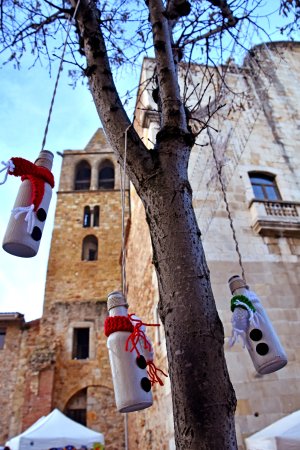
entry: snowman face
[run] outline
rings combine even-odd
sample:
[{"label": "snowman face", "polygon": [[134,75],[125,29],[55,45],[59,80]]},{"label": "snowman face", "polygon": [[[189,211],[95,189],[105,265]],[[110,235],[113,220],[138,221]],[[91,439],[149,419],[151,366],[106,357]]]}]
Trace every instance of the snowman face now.
[{"label": "snowman face", "polygon": [[[151,383],[148,377],[143,377],[142,379],[141,377],[140,384],[141,387],[145,392],[149,392],[151,389]],[[147,365],[147,363],[145,358],[143,355],[139,355],[136,359],[136,365],[137,365],[139,369],[146,369]]]},{"label": "snowman face", "polygon": [[256,328],[254,328],[250,331],[249,336],[251,340],[251,341],[256,342],[254,343],[259,342],[256,344],[255,349],[256,353],[261,356],[264,356],[268,354],[269,352],[269,346],[268,344],[264,342],[260,342],[263,338],[263,333],[260,329]]}]

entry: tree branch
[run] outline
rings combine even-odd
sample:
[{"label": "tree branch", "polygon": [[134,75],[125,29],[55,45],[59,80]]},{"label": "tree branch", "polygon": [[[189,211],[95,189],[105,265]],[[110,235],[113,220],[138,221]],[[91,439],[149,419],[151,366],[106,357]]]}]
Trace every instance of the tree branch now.
[{"label": "tree branch", "polygon": [[217,26],[216,28],[196,37],[192,39],[187,39],[182,41],[181,46],[184,46],[190,44],[194,44],[199,41],[207,39],[214,35],[218,34],[224,31],[234,27],[241,20],[243,20],[247,18],[247,16],[243,16],[238,18],[234,16],[234,22],[233,20],[226,22],[225,22],[221,25]]},{"label": "tree branch", "polygon": [[149,0],[148,4],[150,15],[150,21],[152,26],[154,47],[156,59],[156,67],[162,113],[162,128],[167,127],[180,129],[183,133],[189,133],[187,127],[186,118],[183,104],[181,99],[177,76],[177,68],[175,65],[172,48],[171,32],[166,15],[166,11],[161,0]]},{"label": "tree branch", "polygon": [[236,23],[236,18],[231,10],[229,5],[226,0],[208,0],[208,2],[212,4],[214,6],[219,8],[222,14],[223,18],[228,20],[229,23],[232,23],[231,27],[232,25],[233,27]]},{"label": "tree branch", "polygon": [[74,10],[70,8],[69,9],[65,8],[62,8],[48,0],[44,0],[46,4],[47,3],[50,6],[56,9],[60,12],[62,12],[71,16]]},{"label": "tree branch", "polygon": [[[125,135],[125,131],[128,130],[127,169],[129,175],[136,187],[139,185],[140,179],[146,171],[151,171],[153,164],[150,153],[140,139],[133,127],[127,115],[119,97],[113,78],[108,58],[105,44],[100,25],[100,17],[94,0],[81,0],[77,15],[77,21],[84,47],[87,64],[86,74],[88,77],[90,87],[97,110],[99,116],[105,128],[107,135],[121,161],[124,157]],[[75,6],[75,0],[71,0],[72,5]]]}]

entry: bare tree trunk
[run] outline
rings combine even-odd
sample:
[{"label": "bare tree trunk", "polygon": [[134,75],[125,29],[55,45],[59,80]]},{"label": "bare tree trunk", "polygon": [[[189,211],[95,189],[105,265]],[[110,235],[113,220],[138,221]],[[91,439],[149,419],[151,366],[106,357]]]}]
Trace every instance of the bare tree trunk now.
[{"label": "bare tree trunk", "polygon": [[[149,0],[149,8],[153,31],[163,120],[161,130],[158,134],[155,149],[151,151],[146,149],[131,126],[128,132],[127,172],[144,204],[152,241],[154,262],[158,277],[160,297],[160,314],[165,328],[174,413],[176,448],[182,450],[233,450],[237,448],[234,425],[235,396],[227,371],[223,349],[224,341],[223,328],[217,313],[211,289],[209,274],[201,242],[201,236],[192,206],[192,194],[187,175],[188,160],[194,140],[188,129],[184,110],[180,97],[175,63],[172,57],[170,31],[167,25],[161,0]],[[124,134],[130,123],[120,101],[113,82],[96,8],[93,0],[81,0],[78,16],[79,26],[85,46],[90,86],[98,112],[109,139],[118,157],[123,158]]]},{"label": "bare tree trunk", "polygon": [[146,191],[141,196],[144,203],[151,236],[154,255],[153,260],[158,277],[160,298],[159,308],[165,331],[172,391],[175,431],[176,448],[182,450],[232,450],[237,448],[234,421],[234,413],[236,404],[235,395],[227,371],[223,349],[224,341],[223,328],[217,313],[199,231],[192,206],[192,196],[190,187],[186,177],[184,167],[180,166],[183,159],[181,155],[187,150],[184,141],[175,143],[172,138],[159,149],[161,171],[148,183]]}]

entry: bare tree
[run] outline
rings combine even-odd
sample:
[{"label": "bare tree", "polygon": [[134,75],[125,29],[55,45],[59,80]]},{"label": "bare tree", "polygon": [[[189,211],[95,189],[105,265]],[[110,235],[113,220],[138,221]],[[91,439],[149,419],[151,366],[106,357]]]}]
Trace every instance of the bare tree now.
[{"label": "bare tree", "polygon": [[[242,23],[254,24],[255,12],[261,2],[214,0],[188,2],[184,0],[108,1],[80,0],[73,31],[68,46],[69,55],[75,68],[81,70],[87,78],[99,116],[112,146],[120,162],[124,159],[125,130],[128,130],[127,173],[144,205],[152,242],[154,263],[158,280],[160,298],[159,311],[165,330],[173,402],[176,448],[183,450],[232,450],[237,448],[234,423],[236,399],[227,371],[223,348],[224,340],[223,328],[217,312],[211,288],[210,277],[192,204],[192,193],[188,178],[187,170],[190,153],[196,139],[189,124],[190,117],[183,100],[178,81],[178,64],[183,57],[187,67],[191,62],[201,60],[212,63],[214,51],[222,51],[225,39],[232,39],[238,46]],[[59,36],[63,34],[78,2],[73,0],[2,0],[0,14],[0,40],[4,57],[18,66],[22,55],[30,49],[35,60],[45,57],[51,65]],[[160,117],[160,129],[153,149],[147,149],[132,126],[114,82],[113,69],[126,63],[137,64],[141,54],[147,54],[152,47],[156,64],[155,79],[157,86],[155,91]],[[285,2],[287,8],[291,2]],[[282,10],[288,15],[288,9]]]}]

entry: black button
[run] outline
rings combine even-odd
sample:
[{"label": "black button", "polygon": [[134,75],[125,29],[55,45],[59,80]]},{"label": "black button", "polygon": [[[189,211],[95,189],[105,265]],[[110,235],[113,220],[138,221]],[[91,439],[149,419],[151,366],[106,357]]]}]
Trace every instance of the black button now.
[{"label": "black button", "polygon": [[137,366],[141,369],[145,369],[147,367],[147,363],[143,355],[141,355],[136,358],[136,362]]},{"label": "black button", "polygon": [[262,356],[266,355],[269,351],[269,346],[265,343],[260,343],[256,346],[256,350],[258,354]]},{"label": "black button", "polygon": [[141,386],[144,391],[149,392],[151,389],[151,384],[150,380],[146,377],[143,377],[141,381]]},{"label": "black button", "polygon": [[263,335],[261,330],[257,329],[252,329],[250,333],[250,336],[251,340],[256,341],[258,341],[262,339]]},{"label": "black button", "polygon": [[38,209],[38,210],[36,214],[39,221],[44,222],[46,219],[47,215],[46,211],[42,208]]},{"label": "black button", "polygon": [[32,231],[31,236],[33,240],[38,241],[41,239],[42,233],[41,229],[39,227],[35,226]]}]

